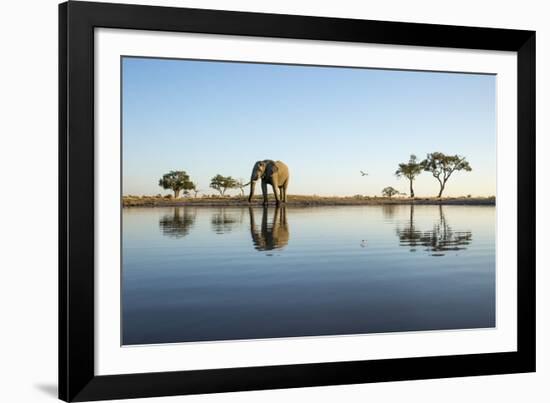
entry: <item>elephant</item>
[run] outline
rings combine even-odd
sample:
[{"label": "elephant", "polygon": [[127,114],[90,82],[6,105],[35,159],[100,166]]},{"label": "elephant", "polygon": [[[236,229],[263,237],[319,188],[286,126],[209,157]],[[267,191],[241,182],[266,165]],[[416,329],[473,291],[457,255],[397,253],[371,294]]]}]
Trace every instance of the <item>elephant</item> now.
[{"label": "elephant", "polygon": [[287,189],[289,181],[289,171],[287,165],[280,161],[265,160],[261,161],[257,161],[254,166],[252,171],[250,183],[250,194],[247,202],[251,202],[255,188],[255,182],[259,179],[261,179],[261,183],[263,196],[263,204],[267,205],[267,185],[270,184],[273,189],[275,200],[278,206],[282,202],[287,202]]},{"label": "elephant", "polygon": [[268,208],[264,206],[263,208],[261,224],[259,230],[256,225],[253,208],[249,206],[250,224],[250,230],[254,248],[259,251],[266,251],[284,248],[288,243],[290,235],[286,215],[286,209],[284,206],[280,207],[275,207],[273,218],[271,225],[268,222]]}]

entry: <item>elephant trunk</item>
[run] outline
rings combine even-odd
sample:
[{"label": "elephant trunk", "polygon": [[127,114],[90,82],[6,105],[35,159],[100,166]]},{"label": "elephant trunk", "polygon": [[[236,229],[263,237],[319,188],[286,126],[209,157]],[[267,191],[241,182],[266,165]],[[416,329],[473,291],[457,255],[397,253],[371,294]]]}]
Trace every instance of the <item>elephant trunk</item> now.
[{"label": "elephant trunk", "polygon": [[256,182],[253,180],[251,180],[250,183],[250,192],[248,200],[248,202],[251,202],[253,195],[254,197],[254,193]]}]

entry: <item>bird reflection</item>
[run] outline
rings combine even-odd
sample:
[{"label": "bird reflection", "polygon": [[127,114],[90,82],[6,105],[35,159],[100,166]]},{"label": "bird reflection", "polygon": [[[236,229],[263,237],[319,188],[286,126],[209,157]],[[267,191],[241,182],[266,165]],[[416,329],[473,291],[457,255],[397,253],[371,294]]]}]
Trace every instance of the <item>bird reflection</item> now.
[{"label": "bird reflection", "polygon": [[249,207],[250,223],[250,231],[255,250],[263,251],[283,248],[288,244],[289,238],[289,229],[286,214],[286,207],[275,207],[271,222],[268,222],[268,208],[263,206],[261,226],[256,225],[253,208]]},{"label": "bird reflection", "polygon": [[242,213],[240,217],[237,214],[229,212],[224,208],[221,208],[218,212],[214,213],[211,218],[211,224],[214,231],[218,234],[222,234],[231,232],[234,228],[236,224],[242,222]]},{"label": "bird reflection", "polygon": [[186,236],[195,223],[196,213],[195,211],[184,207],[175,207],[173,213],[174,214],[167,214],[160,218],[159,222],[159,226],[163,234],[164,235],[173,238],[181,238]]},{"label": "bird reflection", "polygon": [[418,246],[422,248],[433,256],[442,256],[451,251],[466,250],[472,239],[472,235],[471,231],[454,231],[447,223],[442,206],[439,206],[439,221],[434,224],[432,230],[420,230],[415,226],[414,215],[414,205],[410,205],[410,212],[408,224],[403,228],[397,228],[396,231],[400,241],[400,245],[409,247],[411,252],[415,252]]}]

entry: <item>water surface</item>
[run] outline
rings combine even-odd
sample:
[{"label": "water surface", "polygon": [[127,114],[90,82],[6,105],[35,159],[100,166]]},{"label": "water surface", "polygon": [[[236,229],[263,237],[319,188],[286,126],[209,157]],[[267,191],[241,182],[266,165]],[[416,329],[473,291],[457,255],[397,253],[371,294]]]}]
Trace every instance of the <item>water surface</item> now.
[{"label": "water surface", "polygon": [[124,345],[159,343],[244,339],[495,327],[495,208],[491,206],[386,206],[293,207],[280,208],[216,207],[123,208],[122,332]]}]

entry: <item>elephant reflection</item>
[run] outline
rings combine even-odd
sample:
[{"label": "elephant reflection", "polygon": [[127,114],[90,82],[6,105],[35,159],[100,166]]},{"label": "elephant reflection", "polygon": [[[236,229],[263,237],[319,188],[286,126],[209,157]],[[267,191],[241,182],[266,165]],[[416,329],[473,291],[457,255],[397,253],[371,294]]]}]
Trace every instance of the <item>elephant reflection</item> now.
[{"label": "elephant reflection", "polygon": [[253,208],[249,206],[250,224],[250,231],[255,250],[263,251],[284,248],[288,243],[290,237],[286,214],[286,207],[281,207],[277,206],[274,210],[273,218],[271,222],[268,222],[268,208],[263,206],[262,215],[262,220],[259,229],[256,224]]},{"label": "elephant reflection", "polygon": [[181,238],[187,235],[195,223],[196,213],[195,211],[184,207],[175,207],[173,213],[174,214],[167,214],[160,218],[159,222],[159,226],[163,234],[169,237],[176,238]]},{"label": "elephant reflection", "polygon": [[220,210],[212,215],[211,220],[212,229],[218,234],[222,234],[231,232],[234,228],[236,224],[241,223],[243,219],[242,212],[240,216],[233,212],[228,212],[226,209],[222,208]]},{"label": "elephant reflection", "polygon": [[400,245],[411,247],[410,251],[414,252],[418,246],[422,246],[428,252],[433,256],[444,256],[445,252],[463,250],[471,243],[472,237],[471,231],[455,231],[448,225],[441,204],[439,207],[439,221],[434,224],[432,230],[423,231],[416,228],[414,220],[414,205],[410,205],[410,210],[409,223],[403,228],[397,228],[396,231],[400,241]]}]

